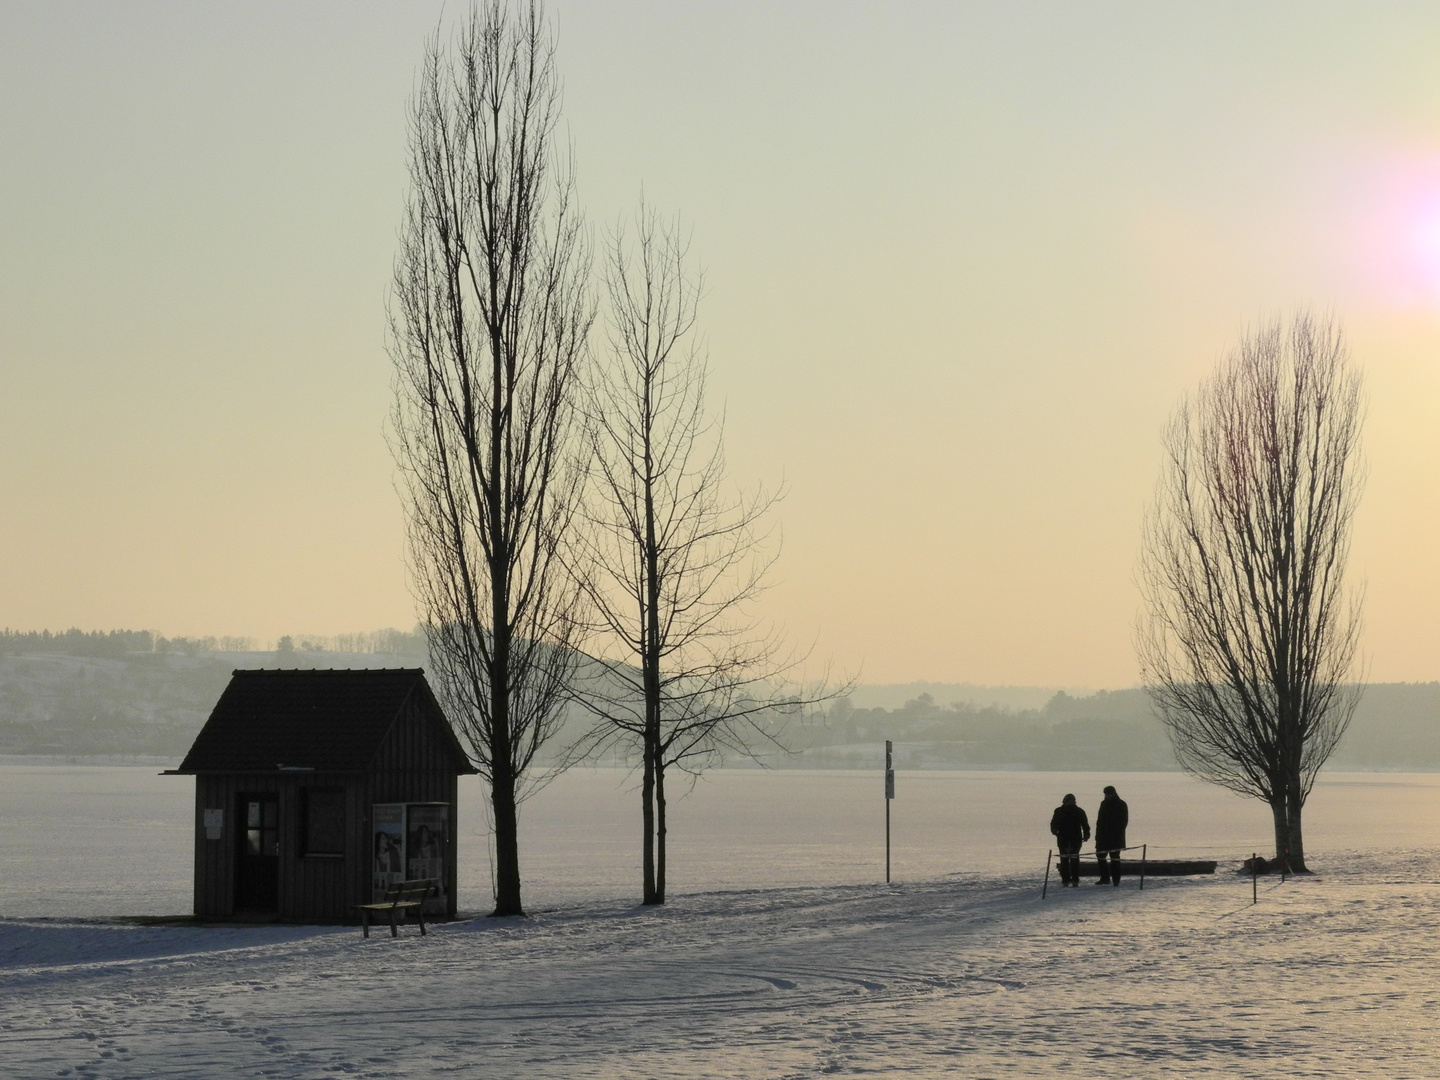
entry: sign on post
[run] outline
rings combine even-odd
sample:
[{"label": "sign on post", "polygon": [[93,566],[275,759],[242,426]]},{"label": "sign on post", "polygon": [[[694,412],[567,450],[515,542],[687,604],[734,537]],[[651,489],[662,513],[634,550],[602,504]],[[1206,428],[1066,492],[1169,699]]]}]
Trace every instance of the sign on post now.
[{"label": "sign on post", "polygon": [[891,740],[886,740],[885,745],[885,817],[886,839],[886,880],[889,884],[891,880],[891,849],[890,802],[895,796],[895,780],[893,766],[893,744]]}]

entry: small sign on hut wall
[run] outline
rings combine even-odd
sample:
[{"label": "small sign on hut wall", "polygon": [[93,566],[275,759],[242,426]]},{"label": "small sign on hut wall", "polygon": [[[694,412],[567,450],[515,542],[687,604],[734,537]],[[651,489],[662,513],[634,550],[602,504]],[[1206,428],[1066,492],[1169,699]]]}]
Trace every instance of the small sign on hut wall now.
[{"label": "small sign on hut wall", "polygon": [[203,816],[203,821],[207,840],[218,840],[222,838],[224,814],[223,809],[205,809]]}]

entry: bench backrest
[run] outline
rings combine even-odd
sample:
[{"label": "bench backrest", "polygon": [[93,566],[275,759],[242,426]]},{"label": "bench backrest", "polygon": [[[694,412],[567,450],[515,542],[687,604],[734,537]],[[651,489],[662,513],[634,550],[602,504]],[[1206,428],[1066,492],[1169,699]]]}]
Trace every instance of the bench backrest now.
[{"label": "bench backrest", "polygon": [[415,879],[400,882],[386,888],[383,898],[381,903],[394,903],[423,900],[430,894],[437,883],[432,879]]}]

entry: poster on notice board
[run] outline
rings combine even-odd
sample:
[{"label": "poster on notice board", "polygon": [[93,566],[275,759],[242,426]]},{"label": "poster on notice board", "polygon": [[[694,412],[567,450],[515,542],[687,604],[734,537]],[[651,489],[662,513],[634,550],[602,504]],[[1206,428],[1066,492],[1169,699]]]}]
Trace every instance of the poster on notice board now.
[{"label": "poster on notice board", "polygon": [[435,881],[437,887],[426,900],[424,909],[427,913],[442,914],[448,912],[447,889],[448,876],[444,859],[449,848],[449,804],[411,804],[407,806],[406,863],[407,877],[412,880],[427,878]]},{"label": "poster on notice board", "polygon": [[385,890],[405,880],[405,803],[390,804],[374,804],[372,808],[373,836],[373,873],[372,902],[383,901]]}]

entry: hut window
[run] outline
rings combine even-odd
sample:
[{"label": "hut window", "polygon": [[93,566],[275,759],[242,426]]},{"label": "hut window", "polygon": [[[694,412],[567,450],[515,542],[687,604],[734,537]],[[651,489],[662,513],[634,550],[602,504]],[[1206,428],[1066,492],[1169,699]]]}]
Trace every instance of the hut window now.
[{"label": "hut window", "polygon": [[346,829],[345,794],[344,789],[306,789],[304,793],[303,841],[302,850],[305,855],[343,855],[345,851]]}]

